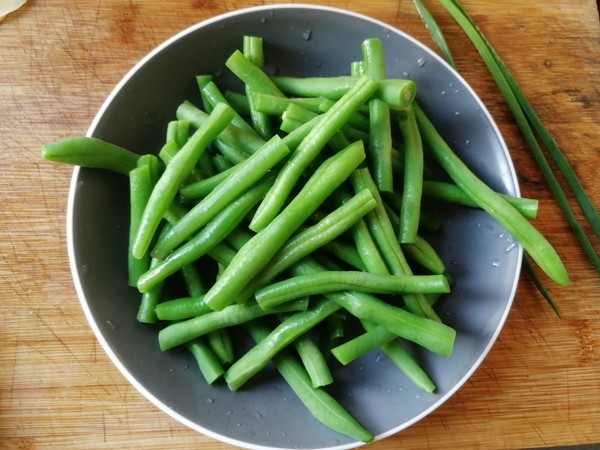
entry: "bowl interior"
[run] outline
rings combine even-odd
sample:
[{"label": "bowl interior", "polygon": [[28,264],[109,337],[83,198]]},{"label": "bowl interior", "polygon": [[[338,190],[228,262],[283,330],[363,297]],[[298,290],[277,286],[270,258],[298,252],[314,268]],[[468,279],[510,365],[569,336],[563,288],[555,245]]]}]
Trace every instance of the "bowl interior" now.
[{"label": "bowl interior", "polygon": [[[350,62],[360,59],[360,43],[367,37],[381,37],[386,55],[388,76],[412,78],[418,85],[418,100],[450,144],[482,179],[501,192],[518,194],[518,186],[510,158],[497,129],[483,105],[461,78],[423,45],[383,23],[346,12],[325,8],[289,5],[279,7],[257,8],[222,16],[186,30],[150,54],[123,79],[98,114],[88,133],[141,153],[157,152],[165,138],[166,126],[183,100],[199,101],[195,75],[210,73],[221,87],[236,89],[240,86],[223,65],[232,50],[240,48],[243,35],[252,34],[264,37],[267,72],[285,75],[318,76],[347,74]],[[268,369],[236,394],[221,386],[207,387],[190,356],[179,350],[160,352],[157,342],[157,328],[137,323],[135,319],[140,294],[127,285],[128,179],[105,171],[82,169],[75,172],[70,196],[69,221],[69,245],[74,276],[81,302],[96,335],[118,368],[148,399],[185,424],[215,438],[243,447],[306,448],[352,447],[359,444],[316,423],[280,378]],[[380,438],[403,429],[431,412],[462,385],[483,359],[501,329],[511,304],[519,273],[521,252],[501,226],[483,212],[458,207],[442,215],[442,233],[432,239],[457,284],[452,293],[436,307],[443,320],[458,331],[455,349],[451,357],[443,358],[419,349],[413,349],[427,372],[439,388],[432,396],[419,391],[380,352],[374,352],[346,367],[335,369],[336,384],[329,391],[370,430]]]}]

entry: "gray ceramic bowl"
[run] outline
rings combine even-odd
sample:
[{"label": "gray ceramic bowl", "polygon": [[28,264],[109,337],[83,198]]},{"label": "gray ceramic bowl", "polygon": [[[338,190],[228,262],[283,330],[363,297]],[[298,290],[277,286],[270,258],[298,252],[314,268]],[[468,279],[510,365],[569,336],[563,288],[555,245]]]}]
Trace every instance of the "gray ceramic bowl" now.
[{"label": "gray ceramic bowl", "polygon": [[[390,76],[409,77],[418,84],[418,99],[443,134],[474,171],[499,191],[518,195],[517,180],[507,149],[487,110],[466,83],[455,72],[418,41],[383,23],[345,11],[312,6],[285,5],[254,8],[216,17],[185,30],[154,50],[129,72],[105,102],[87,133],[142,153],[158,149],[178,104],[186,99],[197,100],[195,74],[211,73],[223,87],[238,87],[223,66],[225,58],[239,46],[245,33],[264,37],[268,71],[299,76],[344,74],[352,61],[360,58],[360,42],[369,36],[382,38]],[[176,350],[165,352],[158,350],[156,329],[135,322],[139,293],[126,285],[126,257],[128,217],[128,187],[126,178],[99,170],[75,170],[71,189],[68,216],[68,241],[75,283],[85,313],[102,346],[125,377],[153,403],[179,421],[218,440],[246,448],[348,448],[361,445],[318,424],[283,382],[268,371],[236,394],[223,386],[207,387],[187,354]],[[477,368],[493,344],[507,316],[517,284],[522,253],[503,229],[483,212],[458,207],[443,216],[442,234],[434,242],[457,283],[452,294],[438,305],[439,315],[458,332],[453,354],[448,359],[415,349],[421,363],[439,388],[432,396],[421,392],[399,373],[382,354],[375,352],[334,373],[337,381],[330,391],[356,417],[380,439],[400,431],[429,414],[451,396]]]}]

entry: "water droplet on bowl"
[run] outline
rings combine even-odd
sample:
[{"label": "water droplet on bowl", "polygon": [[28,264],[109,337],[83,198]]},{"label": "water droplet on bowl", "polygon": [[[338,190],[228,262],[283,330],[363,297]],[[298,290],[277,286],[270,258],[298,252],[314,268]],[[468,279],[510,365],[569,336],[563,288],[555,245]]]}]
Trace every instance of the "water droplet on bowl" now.
[{"label": "water droplet on bowl", "polygon": [[83,264],[80,269],[81,273],[82,276],[85,277],[89,275],[90,271],[90,269],[88,265],[87,264]]},{"label": "water droplet on bowl", "polygon": [[493,268],[494,267],[496,268],[500,267],[500,261],[498,260],[493,260],[491,264]]},{"label": "water droplet on bowl", "polygon": [[211,404],[215,403],[214,402],[214,399],[212,398],[207,398],[206,401],[206,403]]},{"label": "water droplet on bowl", "polygon": [[426,65],[427,61],[425,57],[419,57],[417,61],[417,65],[420,67],[422,67]]},{"label": "water droplet on bowl", "polygon": [[307,30],[302,33],[302,35],[303,39],[307,41],[311,39],[312,35],[312,30],[310,29]]}]

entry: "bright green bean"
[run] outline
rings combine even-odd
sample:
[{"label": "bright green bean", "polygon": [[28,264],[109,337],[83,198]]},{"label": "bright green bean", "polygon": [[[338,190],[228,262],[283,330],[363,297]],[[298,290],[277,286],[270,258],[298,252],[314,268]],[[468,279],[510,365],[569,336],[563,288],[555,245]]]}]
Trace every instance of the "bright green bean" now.
[{"label": "bright green bean", "polygon": [[126,175],[137,166],[139,155],[124,148],[93,137],[85,137],[74,137],[42,145],[41,155],[44,160],[69,164],[83,167],[104,169]]},{"label": "bright green bean", "polygon": [[357,142],[327,160],[317,169],[294,199],[289,204],[270,224],[243,246],[231,263],[217,280],[206,296],[206,301],[212,308],[219,310],[234,301],[236,296],[251,279],[256,276],[294,232],[312,213],[349,175],[364,159],[365,155],[363,145]]},{"label": "bright green bean", "polygon": [[[382,350],[395,365],[420,389],[428,393],[433,393],[436,388],[434,383],[414,358],[399,341],[392,340],[380,346]],[[378,326],[364,320],[363,324],[367,330],[376,329]]]},{"label": "bright green bean", "polygon": [[281,210],[294,186],[306,169],[330,139],[337,133],[339,129],[356,110],[362,104],[369,98],[377,87],[376,83],[367,77],[361,77],[352,89],[329,110],[323,114],[322,118],[300,144],[284,165],[277,176],[274,185],[260,205],[250,224],[250,228],[255,231],[259,231],[267,226]]},{"label": "bright green bean", "polygon": [[173,323],[167,326],[159,331],[159,345],[162,350],[167,350],[190,341],[198,337],[216,330],[244,323],[256,318],[263,316],[267,313],[256,304],[248,303],[250,304],[233,304],[219,311],[212,311],[187,320]]},{"label": "bright green bean", "polygon": [[412,108],[413,107],[409,107],[407,113],[402,115],[399,120],[399,124],[404,140],[404,154],[405,158],[404,165],[403,188],[401,200],[400,211],[399,230],[398,234],[400,243],[410,244],[416,241],[420,217],[422,192],[424,159],[422,142],[420,134]]},{"label": "bright green bean", "polygon": [[267,365],[277,353],[340,308],[334,301],[322,300],[315,306],[306,311],[297,313],[290,316],[283,321],[266,337],[258,343],[229,367],[224,376],[230,389],[237,390],[254,375]]},{"label": "bright green bean", "polygon": [[[391,192],[393,188],[392,153],[392,137],[389,105],[378,98],[369,99],[369,116],[370,122],[368,140],[368,155],[373,176],[377,186],[381,192]],[[386,79],[386,70],[381,39],[376,38],[364,39],[361,47],[364,63],[364,73],[377,81]]]},{"label": "bright green bean", "polygon": [[300,358],[310,377],[313,387],[319,387],[326,386],[333,383],[333,377],[323,353],[319,347],[309,335],[305,334],[294,341],[294,346]]},{"label": "bright green bean", "polygon": [[198,203],[178,222],[172,228],[158,243],[153,254],[159,257],[164,257],[171,251],[187,239],[196,231],[207,223],[223,208],[260,179],[274,166],[289,153],[289,149],[278,136],[274,137],[250,157],[237,165],[234,171],[208,195]]},{"label": "bright green bean", "polygon": [[[321,388],[314,388],[310,378],[305,369],[299,362],[285,351],[276,354],[273,360],[276,368],[302,402],[317,420],[337,432],[366,443],[373,441],[373,435],[361,425],[325,390]],[[255,323],[250,323],[246,327],[255,341],[260,342],[269,334],[269,330]]]},{"label": "bright green bean", "polygon": [[150,263],[150,256],[148,252],[141,258],[135,258],[132,253],[133,242],[135,238],[144,209],[147,203],[154,185],[149,164],[134,168],[129,174],[130,210],[129,243],[128,260],[128,282],[131,287],[136,286],[138,278],[149,269]]},{"label": "bright green bean", "polygon": [[[272,126],[268,115],[258,111],[257,110],[254,104],[254,98],[252,94],[254,90],[250,85],[246,84],[245,88],[249,103],[250,109],[250,115],[254,128],[263,139],[268,139],[273,135]],[[264,61],[264,57],[262,44],[263,42],[261,37],[247,35],[243,37],[243,55],[253,64],[260,69],[262,69]]]},{"label": "bright green bean", "polygon": [[207,383],[211,385],[225,373],[225,370],[217,357],[205,341],[201,338],[198,338],[186,344],[186,347],[194,357],[203,376]]},{"label": "bright green bean", "polygon": [[[449,202],[471,207],[479,207],[461,188],[454,184],[445,182],[429,180],[423,180],[423,195],[429,197]],[[505,194],[497,193],[514,207],[525,217],[529,219],[535,219],[537,215],[539,200],[511,196]]]},{"label": "bright green bean", "polygon": [[416,103],[415,105],[415,113],[424,141],[436,159],[459,187],[474,201],[500,223],[523,247],[544,272],[559,285],[569,285],[569,277],[563,264],[557,252],[539,231],[512,206],[484,183],[459,159],[437,132],[434,126]]},{"label": "bright green bean", "polygon": [[[352,88],[360,77],[345,76],[333,77],[309,77],[305,78],[274,76],[270,78],[281,91],[290,96],[311,97],[324,97],[333,100],[338,100]],[[412,103],[416,95],[416,86],[414,82],[410,80],[398,79],[390,79],[392,78],[378,81],[378,87],[374,93],[374,95],[390,105],[393,108],[403,109]]]},{"label": "bright green bean", "polygon": [[297,276],[274,283],[258,290],[255,295],[257,301],[262,307],[267,309],[271,307],[297,298],[346,290],[384,294],[417,293],[449,293],[449,286],[446,279],[443,275],[385,275],[356,271],[327,271],[308,275]]},{"label": "bright green bean", "polygon": [[435,274],[441,274],[445,273],[445,265],[433,247],[421,236],[417,235],[414,243],[408,244],[402,244],[402,248],[407,257],[418,264],[429,272]]},{"label": "bright green bean", "polygon": [[[167,257],[151,269],[140,276],[137,285],[139,292],[145,292],[157,283],[165,279],[183,267],[194,262],[220,242],[239,225],[244,218],[265,194],[271,184],[271,179],[265,179],[254,186],[221,210],[218,214],[186,243],[169,253]],[[160,250],[157,245],[156,250]]]},{"label": "bright green bean", "polygon": [[218,105],[204,126],[195,132],[167,166],[154,188],[144,211],[133,246],[132,252],[135,257],[141,258],[149,247],[162,218],[174,199],[180,186],[193,169],[202,152],[229,123],[232,117],[232,109],[224,105]]},{"label": "bright green bean", "polygon": [[[326,298],[332,299],[357,318],[380,324],[396,335],[418,344],[437,354],[447,357],[451,354],[456,334],[454,329],[438,321],[419,316],[403,309],[384,302],[369,294],[353,291],[344,291],[326,294]],[[308,258],[294,266],[293,271],[294,275],[310,274],[326,270],[323,266]]]},{"label": "bright green bean", "polygon": [[315,250],[330,242],[352,226],[358,220],[375,206],[375,202],[370,191],[364,190],[354,196],[328,215],[319,220],[316,224],[302,230],[288,240],[261,272],[255,276],[242,291],[238,299],[242,301],[252,296],[257,289],[265,285],[292,265]]}]

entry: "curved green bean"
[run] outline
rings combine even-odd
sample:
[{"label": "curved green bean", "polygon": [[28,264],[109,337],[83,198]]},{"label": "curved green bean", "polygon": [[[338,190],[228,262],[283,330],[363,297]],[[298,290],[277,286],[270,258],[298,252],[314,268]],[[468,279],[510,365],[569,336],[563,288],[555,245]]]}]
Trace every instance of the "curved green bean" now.
[{"label": "curved green bean", "polygon": [[543,271],[559,285],[569,285],[569,276],[559,256],[554,248],[539,231],[520,214],[517,210],[479,179],[458,157],[438,133],[434,126],[416,103],[414,109],[422,136],[428,147],[437,160],[458,186],[475,202],[499,222],[524,248]]},{"label": "curved green bean", "polygon": [[73,137],[51,143],[44,144],[41,149],[41,155],[44,160],[48,161],[64,163],[83,167],[104,169],[125,175],[128,175],[130,171],[136,168],[139,155],[124,148],[93,137],[82,137]]},{"label": "curved green bean", "polygon": [[286,240],[293,234],[312,213],[350,174],[364,159],[365,155],[362,143],[358,142],[331,157],[319,166],[298,194],[280,214],[265,228],[250,239],[240,250],[206,295],[206,301],[212,308],[219,310],[234,301],[239,292],[246,286],[253,277],[257,275],[281,247]]},{"label": "curved green bean", "polygon": [[268,309],[276,305],[301,297],[346,290],[385,294],[416,293],[449,293],[449,285],[444,275],[389,275],[375,274],[358,271],[327,271],[309,275],[297,276],[274,283],[258,290],[254,296],[261,307]]}]

